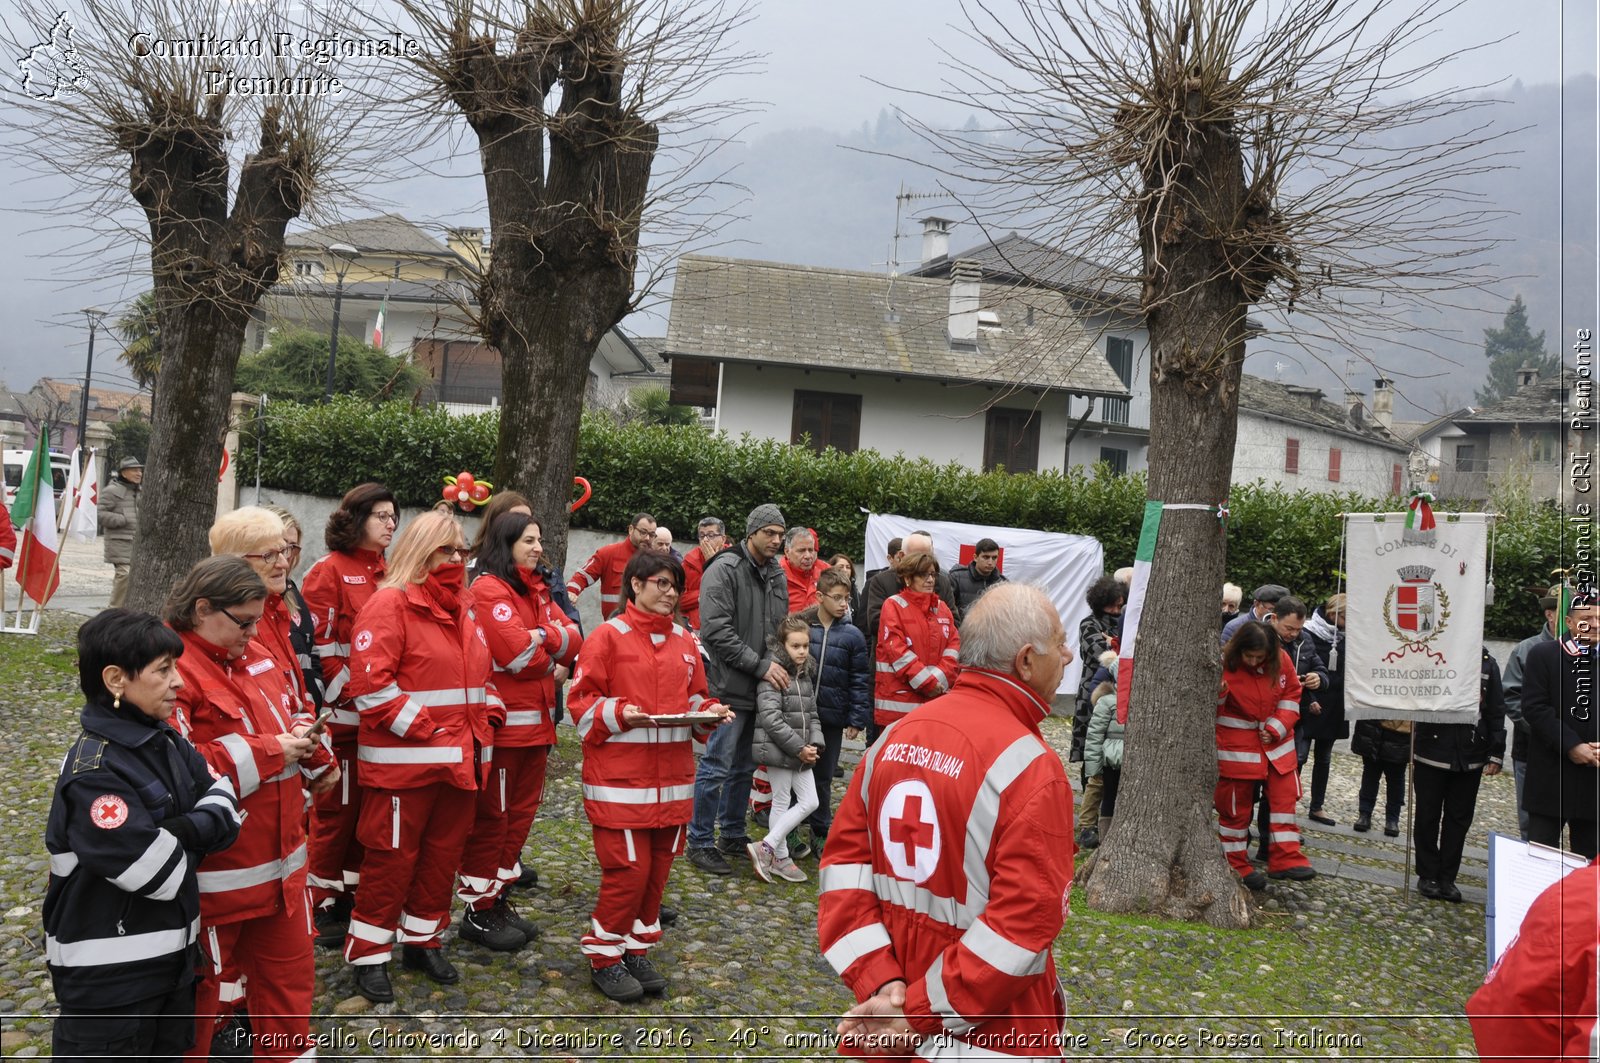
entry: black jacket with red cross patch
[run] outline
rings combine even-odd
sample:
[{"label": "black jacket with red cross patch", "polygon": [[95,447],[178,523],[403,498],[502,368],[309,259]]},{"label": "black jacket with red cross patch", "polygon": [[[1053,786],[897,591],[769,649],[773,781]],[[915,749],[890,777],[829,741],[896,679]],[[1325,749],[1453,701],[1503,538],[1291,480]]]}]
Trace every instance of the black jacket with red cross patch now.
[{"label": "black jacket with red cross patch", "polygon": [[192,979],[200,910],[196,868],[200,855],[228,847],[239,834],[239,804],[228,778],[215,778],[194,747],[169,726],[128,706],[120,709],[91,704],[82,711],[83,732],[65,754],[45,832],[51,872],[43,910],[46,957],[57,999],[64,1009],[82,1011],[123,1006],[161,994]]}]

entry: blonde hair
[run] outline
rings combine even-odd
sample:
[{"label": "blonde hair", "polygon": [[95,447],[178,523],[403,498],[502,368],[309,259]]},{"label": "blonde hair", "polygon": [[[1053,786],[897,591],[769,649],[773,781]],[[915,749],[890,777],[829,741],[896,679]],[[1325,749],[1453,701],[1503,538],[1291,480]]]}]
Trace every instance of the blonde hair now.
[{"label": "blonde hair", "polygon": [[303,527],[290,511],[279,505],[267,505],[261,507],[281,519],[286,531],[291,528],[301,532],[303,541],[304,535]]},{"label": "blonde hair", "polygon": [[383,586],[403,589],[409,585],[423,582],[430,570],[431,557],[436,550],[466,541],[461,524],[450,514],[431,510],[409,522],[392,545]]},{"label": "blonde hair", "polygon": [[1342,616],[1347,613],[1347,595],[1342,592],[1329,596],[1324,605],[1324,616],[1331,621],[1335,614]]},{"label": "blonde hair", "polygon": [[209,542],[214,556],[228,554],[240,555],[263,548],[276,549],[284,538],[285,524],[281,517],[262,507],[251,506],[234,510],[218,518],[209,529]]}]

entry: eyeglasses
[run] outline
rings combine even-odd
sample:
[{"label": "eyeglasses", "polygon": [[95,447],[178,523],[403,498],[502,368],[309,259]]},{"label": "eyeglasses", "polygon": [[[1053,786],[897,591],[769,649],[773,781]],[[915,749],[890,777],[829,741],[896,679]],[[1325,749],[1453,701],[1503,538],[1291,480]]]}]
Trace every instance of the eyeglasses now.
[{"label": "eyeglasses", "polygon": [[241,620],[226,609],[219,607],[216,610],[226,617],[236,625],[242,631],[257,627],[261,619],[259,615],[248,620]]},{"label": "eyeglasses", "polygon": [[461,546],[443,546],[435,549],[434,554],[443,557],[448,557],[449,560],[457,560],[465,556],[467,547]]},{"label": "eyeglasses", "polygon": [[302,552],[302,547],[300,543],[288,543],[284,548],[285,553],[290,554],[297,554]]},{"label": "eyeglasses", "polygon": [[718,532],[704,533],[699,537],[701,541],[716,541],[726,539],[725,533]]},{"label": "eyeglasses", "polygon": [[371,518],[379,521],[379,522],[392,527],[397,525],[398,519],[397,515],[393,513],[371,513]]},{"label": "eyeglasses", "polygon": [[644,579],[644,583],[654,585],[659,593],[679,593],[678,585],[668,577],[660,576]]},{"label": "eyeglasses", "polygon": [[847,604],[850,599],[848,594],[831,594],[822,596],[825,599],[836,604]]},{"label": "eyeglasses", "polygon": [[286,546],[276,550],[260,553],[246,553],[241,555],[244,559],[262,561],[269,565],[275,564],[279,559],[287,556],[291,549],[295,551],[299,550],[299,546],[290,547]]}]

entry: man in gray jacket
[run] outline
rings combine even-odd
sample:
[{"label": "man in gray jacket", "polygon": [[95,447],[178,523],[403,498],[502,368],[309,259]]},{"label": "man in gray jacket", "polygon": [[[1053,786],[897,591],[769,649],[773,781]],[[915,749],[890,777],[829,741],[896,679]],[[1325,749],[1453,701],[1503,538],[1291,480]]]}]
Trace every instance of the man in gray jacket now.
[{"label": "man in gray jacket", "polygon": [[[735,723],[714,730],[700,761],[695,782],[693,814],[687,837],[688,858],[693,865],[712,874],[732,874],[724,854],[744,852],[749,839],[745,821],[754,765],[752,754],[757,683],[764,679],[782,691],[792,680],[768,644],[768,637],[789,611],[787,580],[778,558],[786,521],[776,505],[764,504],[753,509],[746,520],[746,540],[707,561],[700,589],[701,642],[709,660],[709,684],[715,697],[735,711]],[[721,838],[714,837],[719,825]]]},{"label": "man in gray jacket", "polygon": [[1520,642],[1512,651],[1502,676],[1506,718],[1513,728],[1511,752],[1520,837],[1524,841],[1529,840],[1528,814],[1523,798],[1528,758],[1528,729],[1521,712],[1521,697],[1525,664],[1529,653],[1535,646],[1555,639],[1562,587],[1557,583],[1539,600],[1544,613],[1545,623],[1538,633]]},{"label": "man in gray jacket", "polygon": [[122,459],[117,472],[98,499],[99,524],[104,537],[104,559],[114,567],[114,577],[109,607],[120,608],[126,601],[134,539],[138,529],[138,497],[144,466],[138,458],[130,456]]}]

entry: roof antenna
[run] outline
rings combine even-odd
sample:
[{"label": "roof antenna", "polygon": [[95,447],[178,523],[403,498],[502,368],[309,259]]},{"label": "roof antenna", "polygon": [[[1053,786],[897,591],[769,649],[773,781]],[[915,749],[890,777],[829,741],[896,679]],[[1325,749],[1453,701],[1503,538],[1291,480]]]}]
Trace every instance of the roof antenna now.
[{"label": "roof antenna", "polygon": [[901,230],[904,207],[908,202],[947,198],[943,193],[925,192],[915,192],[908,190],[902,181],[896,197],[896,208],[894,230],[887,263],[889,278],[889,283],[886,295],[886,311],[890,316],[897,312],[894,300],[895,279],[899,274],[898,246],[903,234]]}]

